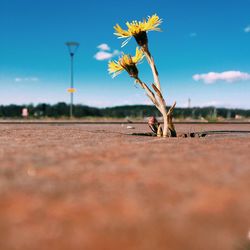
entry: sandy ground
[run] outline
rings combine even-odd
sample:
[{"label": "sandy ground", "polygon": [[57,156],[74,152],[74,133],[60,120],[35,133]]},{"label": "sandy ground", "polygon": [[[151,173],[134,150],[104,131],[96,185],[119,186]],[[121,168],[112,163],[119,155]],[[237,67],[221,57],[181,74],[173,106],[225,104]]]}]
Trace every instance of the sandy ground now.
[{"label": "sandy ground", "polygon": [[[0,250],[67,250],[72,249],[93,250],[219,250],[250,249],[250,133],[244,133],[210,136],[203,138],[177,138],[161,139],[152,137],[134,136],[128,134],[134,132],[150,132],[144,125],[136,125],[134,130],[127,129],[124,125],[0,125]],[[237,130],[250,131],[250,125],[178,125],[177,130],[183,132],[211,130]]]}]

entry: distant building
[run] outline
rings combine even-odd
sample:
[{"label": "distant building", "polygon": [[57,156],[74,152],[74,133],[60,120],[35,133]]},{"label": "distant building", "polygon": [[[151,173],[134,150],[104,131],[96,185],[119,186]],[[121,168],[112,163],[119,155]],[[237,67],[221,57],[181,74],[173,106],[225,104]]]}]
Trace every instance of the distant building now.
[{"label": "distant building", "polygon": [[22,117],[24,118],[28,118],[29,114],[28,108],[23,108],[22,111]]}]

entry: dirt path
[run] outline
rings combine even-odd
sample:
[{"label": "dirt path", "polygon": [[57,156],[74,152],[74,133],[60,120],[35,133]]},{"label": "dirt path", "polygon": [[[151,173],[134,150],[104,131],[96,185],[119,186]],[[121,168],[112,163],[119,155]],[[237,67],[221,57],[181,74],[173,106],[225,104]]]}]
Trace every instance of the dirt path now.
[{"label": "dirt path", "polygon": [[[202,138],[183,138],[161,139],[152,137],[132,136],[127,134],[135,132],[150,132],[144,125],[136,125],[134,130],[126,129],[127,125],[70,125],[66,126],[52,125],[0,125],[0,250],[7,250],[67,250],[71,249],[98,250],[223,250],[250,249],[250,241],[247,237],[250,230],[250,133],[221,134]],[[177,131],[188,132],[211,130],[233,130],[250,131],[250,125],[177,125]]]}]

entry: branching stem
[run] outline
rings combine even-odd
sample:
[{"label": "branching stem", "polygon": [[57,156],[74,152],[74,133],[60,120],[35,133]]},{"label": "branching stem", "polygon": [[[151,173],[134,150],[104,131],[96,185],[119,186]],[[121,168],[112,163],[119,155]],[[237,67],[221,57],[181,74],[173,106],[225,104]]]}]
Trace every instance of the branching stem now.
[{"label": "branching stem", "polygon": [[163,97],[160,83],[159,76],[154,60],[148,48],[148,44],[141,47],[147,60],[151,68],[154,80],[154,84],[152,85],[156,93],[157,98],[156,98],[160,108],[163,118],[164,122],[163,131],[163,137],[167,137],[168,135],[168,130],[169,132],[171,137],[176,137],[176,133],[174,125],[172,121],[172,114],[176,103],[170,108],[168,112],[167,111],[166,107],[166,103]]}]

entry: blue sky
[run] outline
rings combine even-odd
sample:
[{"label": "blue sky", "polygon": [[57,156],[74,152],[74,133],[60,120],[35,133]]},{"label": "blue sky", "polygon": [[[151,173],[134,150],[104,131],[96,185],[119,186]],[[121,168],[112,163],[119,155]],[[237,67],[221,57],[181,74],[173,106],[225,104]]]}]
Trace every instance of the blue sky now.
[{"label": "blue sky", "polygon": [[[113,80],[107,73],[107,60],[96,60],[101,59],[99,45],[106,44],[111,50],[102,50],[109,57],[117,58],[117,52],[122,50],[127,53],[133,53],[136,43],[132,39],[126,47],[121,48],[121,41],[113,35],[113,26],[117,23],[124,27],[125,21],[138,20],[156,13],[164,20],[161,26],[163,32],[149,32],[149,45],[159,71],[162,86],[166,99],[169,104],[176,100],[178,106],[186,106],[188,98],[191,98],[193,106],[202,106],[213,105],[220,106],[250,108],[250,0],[147,0],[142,1],[138,0],[117,1],[53,0],[0,0],[0,28],[1,32],[0,47],[0,104],[7,104],[14,103],[21,104],[47,102],[52,104],[60,101],[69,102],[69,96],[67,90],[69,83],[69,57],[64,42],[71,40],[79,41],[80,45],[75,58],[75,84],[77,91],[75,95],[75,102],[98,107],[131,104],[150,104],[142,90],[136,87],[133,82],[125,72]],[[148,83],[152,83],[152,77],[148,66],[146,61],[139,66],[141,78]]]}]

